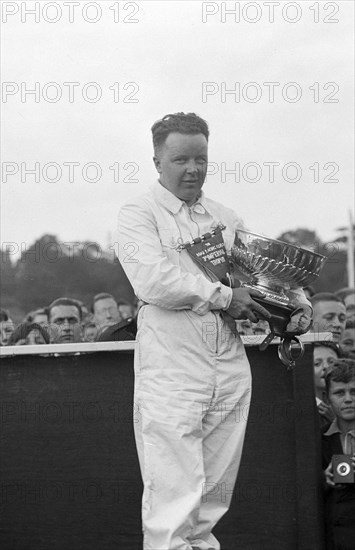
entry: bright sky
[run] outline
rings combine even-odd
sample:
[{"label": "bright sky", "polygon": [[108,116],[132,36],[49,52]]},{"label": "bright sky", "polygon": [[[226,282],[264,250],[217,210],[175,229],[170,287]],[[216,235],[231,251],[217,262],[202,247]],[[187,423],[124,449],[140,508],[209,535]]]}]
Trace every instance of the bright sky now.
[{"label": "bright sky", "polygon": [[2,2],[2,118],[2,204],[1,241],[15,243],[19,248],[30,244],[44,233],[56,234],[61,241],[93,240],[105,247],[109,233],[114,241],[118,210],[128,197],[145,192],[156,176],[152,158],[150,128],[153,122],[170,112],[194,111],[207,120],[210,127],[210,172],[204,188],[207,195],[235,209],[252,230],[274,237],[285,230],[305,227],[315,230],[323,240],[334,240],[337,228],[348,224],[348,211],[354,205],[353,175],[353,2],[236,2],[164,1],[118,2],[111,0],[94,2]]}]

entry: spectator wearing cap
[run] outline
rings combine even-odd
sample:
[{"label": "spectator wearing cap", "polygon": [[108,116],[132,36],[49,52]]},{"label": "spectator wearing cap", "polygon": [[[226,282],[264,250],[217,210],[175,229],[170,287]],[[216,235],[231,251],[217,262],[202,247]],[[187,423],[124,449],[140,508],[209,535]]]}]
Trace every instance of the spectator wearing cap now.
[{"label": "spectator wearing cap", "polygon": [[52,343],[73,343],[82,341],[82,313],[80,304],[77,300],[65,297],[61,297],[52,302],[48,308],[50,337]]},{"label": "spectator wearing cap", "polygon": [[339,343],[345,328],[346,318],[346,311],[345,306],[342,300],[334,294],[325,292],[315,294],[311,299],[311,301],[313,308],[313,321],[312,332],[316,333],[327,332],[331,332],[333,337],[334,342]]}]

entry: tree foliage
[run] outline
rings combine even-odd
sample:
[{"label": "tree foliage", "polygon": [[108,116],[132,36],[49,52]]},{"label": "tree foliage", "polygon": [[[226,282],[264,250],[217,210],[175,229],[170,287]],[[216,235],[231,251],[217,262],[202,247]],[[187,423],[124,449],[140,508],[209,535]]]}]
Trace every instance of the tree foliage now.
[{"label": "tree foliage", "polygon": [[75,250],[70,250],[53,235],[44,235],[25,251],[24,250],[15,265],[11,263],[9,255],[6,251],[2,251],[1,260],[1,285],[2,307],[12,309],[16,304],[24,314],[31,310],[49,305],[56,298],[66,296],[78,299],[90,306],[94,295],[100,292],[108,292],[114,295],[117,299],[132,300],[134,296],[133,290],[117,257],[104,253],[97,243],[77,243]]},{"label": "tree foliage", "polygon": [[[64,296],[76,298],[90,306],[93,296],[100,292],[108,292],[114,295],[117,299],[132,300],[134,296],[133,290],[117,257],[102,250],[98,243],[78,242],[72,249],[59,242],[55,235],[46,234],[36,241],[26,250],[22,252],[21,256],[16,263],[12,263],[9,252],[1,249],[1,305],[14,313],[17,321],[31,310],[48,305],[56,298]],[[346,268],[346,252],[341,242],[323,243],[314,230],[299,228],[283,232],[277,239],[307,248],[326,256],[327,260],[320,276],[313,285],[316,292],[325,291],[334,291],[347,285]]]},{"label": "tree foliage", "polygon": [[329,243],[322,242],[316,232],[305,228],[299,228],[294,230],[290,230],[282,233],[277,239],[306,248],[325,256],[327,259],[317,280],[312,285],[317,293],[325,291],[333,292],[347,285],[346,262],[347,260],[345,248],[336,241]]}]

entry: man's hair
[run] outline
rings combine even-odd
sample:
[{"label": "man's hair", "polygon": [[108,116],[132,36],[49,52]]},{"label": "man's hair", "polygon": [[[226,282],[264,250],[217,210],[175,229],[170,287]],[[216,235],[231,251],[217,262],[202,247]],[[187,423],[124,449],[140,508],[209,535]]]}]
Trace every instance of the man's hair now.
[{"label": "man's hair", "polygon": [[311,297],[310,300],[313,306],[320,302],[327,302],[332,301],[344,304],[342,300],[339,297],[332,293],[328,292],[320,292]]},{"label": "man's hair", "polygon": [[337,357],[340,358],[342,356],[341,351],[338,345],[333,342],[329,341],[326,341],[322,342],[315,342],[314,344],[314,348],[320,347],[324,347],[328,348],[332,350],[336,353]]},{"label": "man's hair", "polygon": [[113,295],[103,292],[94,296],[91,309],[92,313],[94,313],[94,307],[95,303],[101,300],[106,299],[113,299],[116,303],[117,305],[117,302]]},{"label": "man's hair", "polygon": [[38,330],[41,335],[47,345],[50,341],[49,335],[45,328],[37,323],[23,322],[16,328],[10,337],[7,345],[11,346],[16,344],[19,340],[25,339],[33,330]]},{"label": "man's hair", "polygon": [[5,322],[9,320],[9,316],[8,312],[4,309],[0,309],[0,322],[6,321]]},{"label": "man's hair", "polygon": [[355,288],[345,287],[335,292],[335,295],[343,301],[344,301],[347,296],[355,294]]},{"label": "man's hair", "polygon": [[182,134],[192,135],[203,134],[208,141],[209,135],[209,131],[207,122],[194,113],[186,113],[180,112],[178,113],[165,115],[163,118],[155,122],[151,128],[153,140],[154,152],[156,153],[159,148],[164,144],[169,134],[174,132]]},{"label": "man's hair", "polygon": [[48,310],[48,317],[50,321],[51,311],[51,310],[55,307],[63,305],[66,306],[74,306],[78,309],[80,320],[82,320],[82,311],[80,303],[75,299],[72,298],[62,297],[55,300],[49,305]]},{"label": "man's hair", "polygon": [[355,360],[347,358],[341,358],[334,361],[331,366],[327,368],[324,375],[326,391],[326,394],[329,395],[330,387],[332,381],[335,382],[349,383],[350,382],[355,381]]}]

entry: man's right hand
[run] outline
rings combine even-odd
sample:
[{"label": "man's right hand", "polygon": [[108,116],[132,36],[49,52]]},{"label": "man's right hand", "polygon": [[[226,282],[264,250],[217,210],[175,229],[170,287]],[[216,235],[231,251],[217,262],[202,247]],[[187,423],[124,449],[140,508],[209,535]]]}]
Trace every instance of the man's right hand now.
[{"label": "man's right hand", "polygon": [[266,320],[270,319],[271,315],[265,308],[252,299],[252,295],[260,298],[264,297],[262,293],[257,291],[252,290],[248,291],[247,289],[241,287],[232,289],[233,293],[231,302],[229,308],[225,311],[235,319],[248,319],[254,323],[258,322],[261,318]]}]

